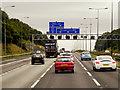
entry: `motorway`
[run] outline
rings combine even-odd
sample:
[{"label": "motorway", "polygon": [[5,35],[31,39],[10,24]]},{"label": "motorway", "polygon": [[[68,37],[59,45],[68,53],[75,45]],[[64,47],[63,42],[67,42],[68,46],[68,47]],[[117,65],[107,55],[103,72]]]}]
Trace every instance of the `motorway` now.
[{"label": "motorway", "polygon": [[78,53],[74,53],[75,57],[75,73],[65,72],[61,72],[56,74],[54,71],[54,64],[55,58],[45,58],[45,64],[43,65],[41,64],[31,65],[31,58],[29,57],[21,58],[21,60],[8,63],[4,64],[3,63],[0,67],[2,67],[2,72],[0,75],[1,78],[2,76],[2,88],[118,88],[118,69],[115,73],[115,71],[107,71],[109,70],[101,71],[93,71],[92,66],[92,62],[90,61],[82,61],[80,60],[80,56]]}]

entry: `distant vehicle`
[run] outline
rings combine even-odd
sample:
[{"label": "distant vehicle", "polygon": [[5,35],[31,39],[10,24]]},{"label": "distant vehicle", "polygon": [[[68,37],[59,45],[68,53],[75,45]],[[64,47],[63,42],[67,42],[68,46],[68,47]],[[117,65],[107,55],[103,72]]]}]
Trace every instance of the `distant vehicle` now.
[{"label": "distant vehicle", "polygon": [[74,64],[71,60],[70,58],[57,58],[57,60],[55,62],[55,73],[59,72],[57,71],[66,70],[71,70],[72,73],[74,73]]},{"label": "distant vehicle", "polygon": [[66,53],[72,53],[69,51],[63,51]]},{"label": "distant vehicle", "polygon": [[46,58],[50,58],[51,57],[56,58],[58,54],[58,51],[57,40],[46,40],[45,43],[45,52]]},{"label": "distant vehicle", "polygon": [[65,51],[65,48],[62,48],[63,51]]},{"label": "distant vehicle", "polygon": [[62,55],[61,53],[59,57],[61,57],[70,58],[74,63],[74,55],[73,57],[72,53],[62,53]]},{"label": "distant vehicle", "polygon": [[91,56],[89,52],[82,52],[81,57],[81,61],[86,60],[91,60],[92,57]]},{"label": "distant vehicle", "polygon": [[40,51],[36,51],[36,53],[32,55],[31,65],[32,64],[33,65],[35,63],[40,63],[44,64],[44,58]]},{"label": "distant vehicle", "polygon": [[105,50],[105,53],[110,53],[110,51],[109,50]]},{"label": "distant vehicle", "polygon": [[102,56],[97,56],[95,60],[93,62],[93,70],[107,69],[112,69],[110,70],[116,71],[116,64],[115,60],[113,60],[111,56],[105,55],[100,55]]}]

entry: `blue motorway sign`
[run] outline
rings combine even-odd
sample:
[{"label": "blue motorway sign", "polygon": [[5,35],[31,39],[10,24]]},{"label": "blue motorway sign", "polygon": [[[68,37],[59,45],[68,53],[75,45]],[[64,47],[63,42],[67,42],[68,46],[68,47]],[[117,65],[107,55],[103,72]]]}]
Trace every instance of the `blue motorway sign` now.
[{"label": "blue motorway sign", "polygon": [[49,33],[57,33],[57,28],[62,27],[64,28],[64,22],[49,22]]},{"label": "blue motorway sign", "polygon": [[57,29],[57,33],[80,33],[80,29],[78,28],[66,28],[62,29]]},{"label": "blue motorway sign", "polygon": [[49,33],[67,33],[65,34],[70,33],[80,33],[80,29],[78,28],[64,28],[64,22],[49,22]]}]

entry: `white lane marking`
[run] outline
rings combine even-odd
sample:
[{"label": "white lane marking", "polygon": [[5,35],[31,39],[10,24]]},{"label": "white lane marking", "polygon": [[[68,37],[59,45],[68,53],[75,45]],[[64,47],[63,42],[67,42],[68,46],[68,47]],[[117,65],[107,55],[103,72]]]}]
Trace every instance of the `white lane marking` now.
[{"label": "white lane marking", "polygon": [[21,68],[25,66],[26,66],[26,64],[24,65],[19,67],[8,71],[2,74],[0,74],[0,77],[4,75],[8,74],[8,73]]},{"label": "white lane marking", "polygon": [[41,78],[43,78],[45,75],[50,69],[51,68],[53,68],[51,67],[55,64],[54,63],[51,65],[50,66],[40,77],[40,78],[30,87],[33,88],[37,85]]},{"label": "white lane marking", "polygon": [[87,72],[87,70],[84,66],[84,70],[86,70]]},{"label": "white lane marking", "polygon": [[87,72],[89,76],[92,76],[90,72]]},{"label": "white lane marking", "polygon": [[76,59],[83,68],[85,68],[83,64],[75,57]]},{"label": "white lane marking", "polygon": [[1,61],[3,62],[13,60],[17,60],[15,59],[10,59],[6,60]]},{"label": "white lane marking", "polygon": [[41,77],[41,78],[44,77],[45,73],[46,74],[46,72],[42,74]]},{"label": "white lane marking", "polygon": [[33,88],[34,88],[40,80],[38,80],[30,87]]},{"label": "white lane marking", "polygon": [[7,65],[18,62],[25,61],[29,60],[30,58],[31,57],[24,59],[18,61],[10,62],[12,63],[2,64],[2,66],[3,66]]},{"label": "white lane marking", "polygon": [[[94,78],[92,78],[95,83],[97,86],[101,86],[98,81]],[[82,63],[75,57],[79,63],[81,63],[81,67],[82,65],[84,69],[87,70]],[[87,72],[89,76],[93,76],[88,72]]]},{"label": "white lane marking", "polygon": [[49,67],[46,71],[48,72],[50,69]]},{"label": "white lane marking", "polygon": [[96,79],[93,78],[93,80],[96,84],[97,86],[101,86]]}]

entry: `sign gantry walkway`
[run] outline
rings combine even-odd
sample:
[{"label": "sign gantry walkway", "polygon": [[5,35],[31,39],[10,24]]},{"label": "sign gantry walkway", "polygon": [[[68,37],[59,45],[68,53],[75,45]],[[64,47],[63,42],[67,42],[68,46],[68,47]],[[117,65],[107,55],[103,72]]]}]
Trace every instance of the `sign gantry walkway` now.
[{"label": "sign gantry walkway", "polygon": [[[120,34],[111,34],[113,35],[109,34],[99,34],[98,38],[97,35],[98,34],[80,34],[76,33],[78,34],[73,33],[72,35],[72,33],[64,34],[58,33],[60,34],[56,33],[52,34],[54,33],[49,33],[47,34],[32,34],[32,40],[45,40],[50,39],[59,40],[120,40]],[[48,37],[45,39],[46,35]]]}]

